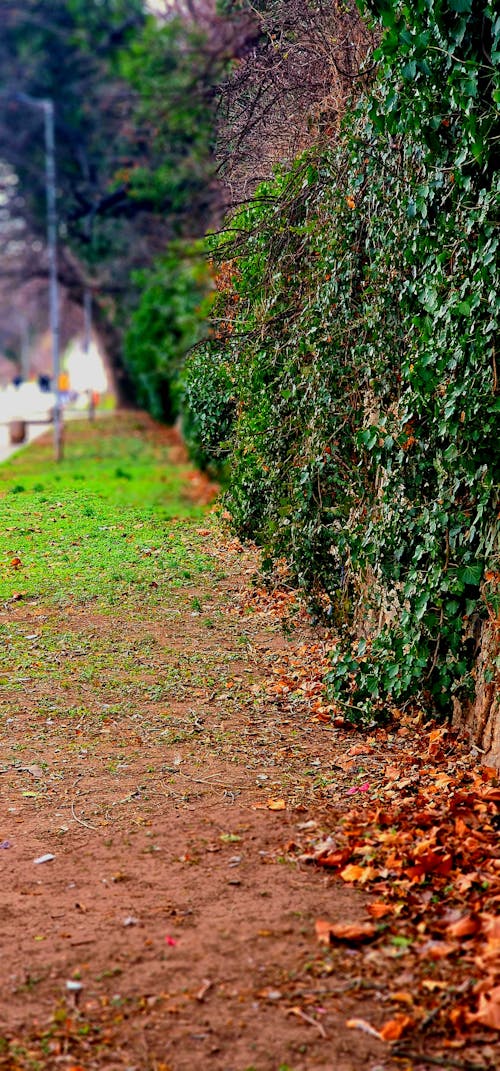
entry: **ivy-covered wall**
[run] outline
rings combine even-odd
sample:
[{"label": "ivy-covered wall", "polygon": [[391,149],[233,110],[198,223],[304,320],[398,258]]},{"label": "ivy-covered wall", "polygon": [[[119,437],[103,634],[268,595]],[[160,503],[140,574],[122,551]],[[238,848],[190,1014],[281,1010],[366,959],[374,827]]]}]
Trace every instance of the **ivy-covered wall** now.
[{"label": "ivy-covered wall", "polygon": [[497,646],[490,639],[498,621],[499,399],[496,340],[498,322],[499,82],[500,19],[485,0],[419,0],[411,4],[382,0],[369,6],[385,28],[376,58],[379,73],[371,94],[347,118],[339,144],[307,152],[290,170],[261,186],[252,202],[229,221],[225,232],[211,242],[220,277],[210,340],[188,361],[186,394],[191,409],[190,437],[200,455],[231,467],[227,501],[236,529],[265,546],[268,565],[283,555],[319,610],[337,623],[342,638],[333,661],[330,684],[337,701],[351,717],[369,718],[416,698],[445,713],[474,695],[477,656],[486,621],[490,622],[489,661],[484,671],[490,683],[498,669]]}]

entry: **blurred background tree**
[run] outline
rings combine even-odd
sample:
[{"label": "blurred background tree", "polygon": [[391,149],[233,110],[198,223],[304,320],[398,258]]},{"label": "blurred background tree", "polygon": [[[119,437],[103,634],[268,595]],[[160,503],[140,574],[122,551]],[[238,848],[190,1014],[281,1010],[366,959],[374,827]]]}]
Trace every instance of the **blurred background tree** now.
[{"label": "blurred background tree", "polygon": [[182,22],[172,7],[163,21],[152,16],[143,0],[1,0],[2,34],[0,42],[0,138],[2,169],[0,236],[3,281],[16,286],[46,275],[45,232],[45,176],[43,126],[40,112],[17,95],[26,94],[35,99],[51,98],[55,106],[60,280],[71,299],[81,305],[85,288],[92,293],[95,325],[110,362],[121,401],[134,400],[137,386],[123,359],[123,337],[142,287],[136,272],[152,266],[174,236],[200,234],[207,224],[213,192],[210,185],[211,104],[216,61],[211,51],[204,56],[201,30]]}]

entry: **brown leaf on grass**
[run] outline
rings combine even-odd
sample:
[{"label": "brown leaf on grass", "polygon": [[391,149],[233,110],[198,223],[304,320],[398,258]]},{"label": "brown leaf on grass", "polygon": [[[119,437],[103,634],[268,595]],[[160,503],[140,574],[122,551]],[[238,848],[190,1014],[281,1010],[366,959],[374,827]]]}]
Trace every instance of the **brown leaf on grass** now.
[{"label": "brown leaf on grass", "polygon": [[407,1028],[411,1026],[413,1022],[411,1017],[401,1014],[386,1022],[379,1032],[381,1038],[385,1041],[390,1042],[399,1040]]},{"label": "brown leaf on grass", "polygon": [[376,929],[372,923],[359,923],[355,922],[339,923],[330,923],[324,920],[317,920],[315,924],[316,934],[319,942],[325,944],[329,944],[333,939],[350,943],[357,943],[373,939],[376,935]]}]

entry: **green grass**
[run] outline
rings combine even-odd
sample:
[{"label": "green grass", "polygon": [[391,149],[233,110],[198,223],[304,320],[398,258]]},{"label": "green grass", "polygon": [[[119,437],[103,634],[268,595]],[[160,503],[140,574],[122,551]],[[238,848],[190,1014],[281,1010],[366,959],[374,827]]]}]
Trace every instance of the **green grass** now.
[{"label": "green grass", "polygon": [[138,609],[162,599],[166,587],[179,586],[214,568],[213,559],[204,554],[196,528],[206,510],[186,497],[188,466],[170,464],[167,447],[145,433],[140,417],[112,417],[94,424],[69,424],[64,460],[58,464],[53,461],[51,444],[31,446],[0,466],[0,601],[5,601],[19,595],[27,599],[40,599],[60,605],[94,602],[103,613],[124,599]]}]

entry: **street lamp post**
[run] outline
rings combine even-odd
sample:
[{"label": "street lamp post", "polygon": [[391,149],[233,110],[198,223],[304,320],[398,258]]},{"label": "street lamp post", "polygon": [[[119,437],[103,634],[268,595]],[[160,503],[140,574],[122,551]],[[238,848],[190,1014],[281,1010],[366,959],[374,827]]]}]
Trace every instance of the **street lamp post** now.
[{"label": "street lamp post", "polygon": [[44,117],[47,221],[47,236],[49,271],[49,296],[50,326],[52,343],[53,375],[55,383],[54,430],[54,452],[56,461],[61,461],[63,453],[62,416],[61,398],[59,385],[60,367],[60,325],[57,262],[57,227],[54,110],[53,100],[36,98],[22,92],[15,91],[4,94],[14,100],[42,110]]},{"label": "street lamp post", "polygon": [[54,108],[52,100],[46,98],[42,103],[44,114],[46,170],[47,226],[49,269],[49,287],[50,321],[52,343],[53,371],[55,384],[54,431],[54,443],[55,461],[61,461],[63,449],[61,398],[59,387],[60,365],[60,327],[57,267],[57,221],[56,198],[54,116]]}]

